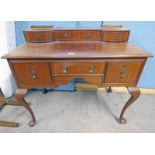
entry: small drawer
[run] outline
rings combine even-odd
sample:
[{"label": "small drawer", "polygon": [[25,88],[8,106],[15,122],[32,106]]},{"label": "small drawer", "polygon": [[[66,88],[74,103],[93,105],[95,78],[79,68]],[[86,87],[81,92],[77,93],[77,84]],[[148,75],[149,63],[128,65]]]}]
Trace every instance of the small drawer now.
[{"label": "small drawer", "polygon": [[16,76],[19,83],[24,84],[46,84],[51,82],[50,68],[48,63],[12,63],[11,65],[15,73],[15,77]]},{"label": "small drawer", "polygon": [[90,41],[88,40],[92,41],[90,40],[95,41],[100,41],[102,37],[101,38],[102,34],[101,31],[89,30],[67,30],[69,31],[65,30],[60,30],[62,31],[58,30],[60,31],[54,31],[54,40],[57,41],[88,41],[86,40]]},{"label": "small drawer", "polygon": [[129,37],[129,31],[104,31],[103,34],[103,41],[108,42],[127,42]]},{"label": "small drawer", "polygon": [[101,76],[83,76],[79,75],[81,76],[59,76],[53,77],[53,79],[54,83],[59,84],[57,85],[66,84],[70,82],[75,79],[79,79],[79,77],[81,81],[82,80],[84,82],[97,85],[101,85],[103,80],[103,77]]},{"label": "small drawer", "polygon": [[39,43],[44,42],[50,42],[52,39],[52,32],[46,31],[47,32],[43,31],[45,32],[41,31],[42,32],[38,31],[24,31],[25,40],[28,42],[32,43],[36,43],[34,42],[38,43],[41,42]]},{"label": "small drawer", "polygon": [[74,31],[70,30],[69,31],[63,30],[58,30],[53,32],[54,41],[69,41],[76,40],[76,35]]},{"label": "small drawer", "polygon": [[80,30],[76,32],[76,36],[77,36],[76,40],[79,41],[90,41],[88,40],[93,41],[101,41],[102,36],[101,38],[102,34],[101,31],[89,30]]},{"label": "small drawer", "polygon": [[94,62],[91,63],[90,61],[90,63],[86,62],[61,62],[63,63],[59,62],[61,63],[57,62],[59,63],[54,63],[53,66],[53,73],[56,74],[104,74],[105,67],[105,63],[97,62],[96,63]]},{"label": "small drawer", "polygon": [[130,60],[125,61],[120,60],[116,61],[108,62],[107,69],[106,73],[105,82],[110,83],[127,83],[136,84],[139,76],[140,76],[141,72],[142,69],[145,61],[144,60],[128,61]]}]

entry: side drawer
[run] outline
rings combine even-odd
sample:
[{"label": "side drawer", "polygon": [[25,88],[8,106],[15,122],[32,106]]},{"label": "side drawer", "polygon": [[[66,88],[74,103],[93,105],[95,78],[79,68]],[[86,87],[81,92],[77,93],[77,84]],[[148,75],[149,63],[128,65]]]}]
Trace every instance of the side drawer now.
[{"label": "side drawer", "polygon": [[145,61],[145,60],[141,59],[143,60],[120,60],[108,62],[106,74],[105,78],[105,82],[108,83],[127,83],[136,84],[143,68]]},{"label": "side drawer", "polygon": [[48,63],[11,63],[11,65],[14,71],[16,77],[19,83],[24,84],[46,84],[51,82],[50,68]]},{"label": "side drawer", "polygon": [[108,42],[127,42],[129,37],[129,31],[104,31],[103,34],[103,41]]},{"label": "side drawer", "polygon": [[104,74],[105,68],[105,63],[103,62],[56,62],[58,63],[53,63],[53,74]]},{"label": "side drawer", "polygon": [[44,31],[39,32],[41,31],[24,31],[24,35],[26,42],[35,43],[36,42],[37,43],[41,42],[39,43],[44,42],[48,42],[52,41],[52,32],[46,31],[42,32]]}]

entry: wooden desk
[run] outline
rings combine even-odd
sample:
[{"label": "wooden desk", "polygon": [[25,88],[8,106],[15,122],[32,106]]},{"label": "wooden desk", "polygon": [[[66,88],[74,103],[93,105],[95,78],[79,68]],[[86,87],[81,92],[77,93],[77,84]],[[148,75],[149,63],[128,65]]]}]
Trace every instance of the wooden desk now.
[{"label": "wooden desk", "polygon": [[57,28],[35,29],[24,31],[24,35],[27,43],[18,47],[13,51],[3,56],[3,58],[7,59],[19,89],[15,93],[16,98],[30,113],[33,119],[29,123],[30,126],[35,125],[36,121],[35,117],[31,109],[24,99],[28,89],[33,88],[56,88],[62,84],[66,84],[73,79],[78,78],[82,78],[88,83],[97,85],[101,87],[123,86],[127,87],[131,95],[131,97],[122,109],[120,116],[120,122],[125,123],[126,121],[123,117],[124,113],[129,106],[139,97],[140,93],[139,89],[136,87],[145,64],[148,57],[152,56],[151,54],[131,44],[127,43],[130,31],[122,28],[113,28],[104,27],[96,29],[63,29]]}]

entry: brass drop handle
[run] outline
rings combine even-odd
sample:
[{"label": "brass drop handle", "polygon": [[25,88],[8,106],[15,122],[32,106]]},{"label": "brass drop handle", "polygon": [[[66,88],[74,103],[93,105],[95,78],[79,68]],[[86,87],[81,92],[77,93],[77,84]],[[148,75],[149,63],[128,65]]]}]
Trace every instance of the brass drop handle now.
[{"label": "brass drop handle", "polygon": [[90,33],[87,33],[87,37],[89,38],[90,37]]},{"label": "brass drop handle", "polygon": [[118,39],[120,35],[119,33],[115,33],[114,37],[116,38],[114,39]]},{"label": "brass drop handle", "polygon": [[69,66],[64,66],[63,69],[63,73],[67,73],[68,67]]},{"label": "brass drop handle", "polygon": [[89,72],[92,73],[95,68],[92,64],[89,68]]},{"label": "brass drop handle", "polygon": [[65,38],[67,38],[67,33],[65,33]]},{"label": "brass drop handle", "polygon": [[35,37],[37,39],[39,39],[39,34],[36,34]]},{"label": "brass drop handle", "polygon": [[123,70],[120,70],[120,78],[121,78],[125,77],[126,73],[125,75],[125,70],[121,69]]},{"label": "brass drop handle", "polygon": [[37,75],[38,74],[34,71],[31,71],[31,75],[33,79],[36,79]]}]

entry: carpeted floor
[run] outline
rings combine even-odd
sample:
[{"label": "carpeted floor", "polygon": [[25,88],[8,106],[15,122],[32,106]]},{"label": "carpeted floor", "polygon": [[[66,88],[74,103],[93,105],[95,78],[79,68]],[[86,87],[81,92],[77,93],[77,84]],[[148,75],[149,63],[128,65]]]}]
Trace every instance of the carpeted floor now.
[{"label": "carpeted floor", "polygon": [[0,114],[0,120],[16,121],[21,123],[19,128],[14,128],[0,127],[0,132],[27,132],[41,132],[64,133],[85,133],[120,132],[155,132],[155,95],[141,95],[139,99],[126,111],[125,117],[128,123],[123,125],[119,123],[117,119],[124,104],[128,99],[131,95],[124,93],[111,93],[107,95],[105,92],[90,92],[86,91],[66,92],[55,91],[44,94],[40,91],[35,91],[28,94],[25,99],[29,102],[35,114],[37,121],[36,126],[32,127],[28,127],[27,123],[30,119],[29,113],[22,107],[6,106]]}]

